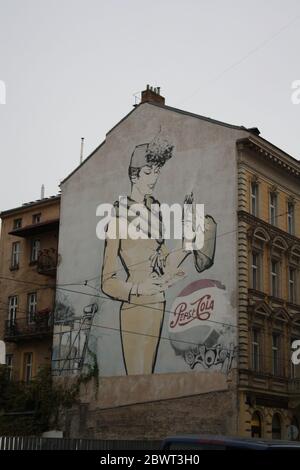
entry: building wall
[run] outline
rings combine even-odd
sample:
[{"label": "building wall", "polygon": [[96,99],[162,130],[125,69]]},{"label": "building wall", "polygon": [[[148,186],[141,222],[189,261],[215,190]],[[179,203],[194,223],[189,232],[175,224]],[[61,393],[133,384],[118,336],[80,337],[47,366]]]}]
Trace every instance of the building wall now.
[{"label": "building wall", "polygon": [[19,344],[6,343],[6,354],[13,354],[13,360],[12,379],[17,381],[25,379],[25,367],[24,363],[26,353],[33,353],[32,372],[32,377],[36,376],[36,375],[40,367],[48,367],[51,363],[52,341],[52,337],[41,340],[36,340],[24,341]]},{"label": "building wall", "polygon": [[299,422],[299,414],[298,410],[288,409],[283,409],[281,406],[275,407],[257,406],[256,404],[250,405],[245,403],[245,394],[241,393],[239,397],[240,408],[239,413],[239,435],[247,437],[251,436],[251,430],[253,422],[253,415],[258,414],[261,421],[262,437],[266,439],[272,439],[272,422],[274,415],[278,415],[281,423],[281,431],[282,429],[281,439],[290,440],[291,438],[288,432],[288,428],[295,423],[295,418]]},{"label": "building wall", "polygon": [[195,396],[151,402],[139,403],[131,405],[106,409],[90,411],[87,405],[82,404],[79,408],[68,411],[64,419],[65,436],[70,437],[109,439],[124,439],[125,434],[129,439],[163,439],[167,436],[179,434],[197,434],[201,433],[231,435],[235,434],[236,426],[236,403],[230,391],[216,391]]},{"label": "building wall", "polygon": [[[255,412],[260,416],[262,425],[262,437],[272,438],[272,421],[274,414],[280,417],[283,438],[288,438],[287,429],[295,419],[299,422],[300,378],[300,366],[292,366],[292,357],[291,341],[300,337],[300,302],[299,298],[300,266],[299,236],[300,232],[300,204],[299,177],[293,176],[284,166],[280,168],[269,159],[267,152],[254,151],[245,145],[239,145],[239,184],[238,188],[239,204],[239,309],[240,336],[239,341],[240,350],[239,361],[239,432],[246,436],[251,435],[252,419]],[[279,288],[275,296],[271,286],[271,260],[278,260]],[[270,192],[276,190],[278,203],[276,224],[272,224],[270,218]],[[295,229],[292,235],[288,233],[287,204],[293,200],[294,208]],[[252,215],[251,198],[251,183],[256,183],[258,190],[258,210],[255,216]],[[291,299],[289,293],[288,271],[291,266],[295,271],[295,297]],[[278,334],[279,340],[278,367],[274,367],[272,334]],[[253,252],[259,257],[256,286],[253,282]],[[255,331],[259,350],[258,361],[254,358],[253,345]],[[272,149],[278,161],[281,157],[276,149]]]},{"label": "building wall", "polygon": [[[300,240],[300,205],[299,188],[295,189],[291,183],[290,178],[285,178],[283,174],[275,176],[269,168],[268,175],[258,173],[253,170],[247,169],[245,173],[249,190],[248,189],[247,211],[251,213],[250,202],[250,198],[251,184],[253,177],[259,175],[258,185],[259,195],[259,202],[258,217],[269,224],[269,208],[270,192],[276,183],[278,203],[278,210],[277,227],[286,233],[280,235],[285,238],[288,230],[287,205],[289,200],[293,197],[295,212],[295,229],[294,236]],[[262,283],[261,290],[271,296],[270,279],[270,263],[272,251],[271,246],[265,245],[262,269]],[[288,287],[288,270],[289,264],[288,252],[282,258],[281,262],[280,297],[286,301],[289,302]],[[297,283],[296,289],[296,293],[299,292],[299,279],[296,279]],[[287,240],[287,244],[291,244],[290,240]],[[295,245],[298,242],[294,240]]]},{"label": "building wall", "polygon": [[[23,238],[8,234],[13,230],[14,219],[22,218],[22,227],[32,225],[32,216],[41,212],[41,222],[59,218],[59,199],[54,201],[48,201],[40,204],[26,205],[16,210],[13,210],[2,215],[2,223],[0,247],[0,336],[4,338],[5,323],[8,318],[8,304],[10,296],[18,296],[18,306],[16,320],[22,323],[22,328],[26,325],[28,312],[28,294],[37,292],[37,311],[48,309],[53,312],[55,296],[55,278],[39,274],[37,270],[37,265],[30,262],[31,244],[31,239],[39,239],[41,250],[53,248],[57,250],[58,242],[58,234],[57,230]],[[19,339],[17,343],[6,342],[6,354],[13,354],[13,379],[18,380],[24,379],[24,354],[33,352],[32,376],[36,374],[40,366],[51,364],[52,334],[41,339],[37,336],[32,339]],[[11,269],[12,246],[13,242],[20,242],[20,258],[19,269]],[[51,288],[45,287],[53,283]]]},{"label": "building wall", "polygon": [[[117,200],[119,195],[126,195],[130,190],[128,170],[131,155],[136,145],[158,138],[166,140],[174,146],[174,155],[162,169],[154,195],[161,203],[183,203],[185,195],[193,191],[196,202],[205,204],[205,211],[217,221],[217,238],[214,264],[205,271],[197,273],[191,256],[183,266],[186,277],[168,290],[166,296],[166,307],[154,372],[151,376],[154,384],[156,374],[161,376],[160,386],[157,390],[156,400],[160,399],[165,388],[170,392],[163,399],[172,399],[177,389],[167,387],[171,374],[178,374],[178,381],[183,374],[202,374],[204,381],[213,372],[225,377],[224,389],[228,389],[227,376],[229,371],[235,368],[235,356],[232,362],[226,357],[229,350],[235,351],[237,336],[236,322],[237,314],[237,261],[236,252],[237,230],[235,211],[237,200],[236,155],[236,139],[248,135],[246,131],[231,128],[148,104],[142,104],[106,136],[106,140],[84,164],[62,184],[62,196],[59,250],[61,261],[58,271],[57,312],[54,339],[53,370],[59,375],[79,373],[81,362],[68,360],[78,354],[91,363],[96,357],[98,363],[100,379],[109,378],[111,394],[131,396],[134,391],[134,383],[126,373],[122,351],[119,318],[120,302],[107,297],[101,289],[101,273],[103,258],[104,242],[96,238],[96,209],[99,203],[111,203]],[[170,333],[170,317],[173,306],[183,290],[194,282],[211,281],[221,285],[219,303],[208,322],[203,321],[200,330],[193,328],[188,329],[191,339],[185,355],[175,351]],[[216,364],[205,362],[198,349],[196,355],[194,347],[205,345],[201,328],[205,325],[209,331],[216,329],[220,339],[205,347],[215,361],[218,341],[221,348],[225,349],[224,360]],[[98,309],[92,321],[92,325],[79,333],[78,322],[73,322],[74,318],[81,318],[85,307],[96,304]],[[137,401],[150,402],[154,400],[149,387],[137,396]],[[185,387],[185,395],[193,394],[194,386],[189,380]],[[217,382],[209,381],[211,391],[219,389]],[[114,377],[124,377],[125,381],[115,384]],[[94,399],[99,410],[102,402]],[[58,286],[70,284],[64,291]],[[88,344],[89,354],[84,349],[84,343]],[[203,293],[213,292],[204,288]],[[212,295],[218,296],[217,288]],[[74,332],[69,334],[70,325]],[[146,431],[143,427],[140,436]]]}]

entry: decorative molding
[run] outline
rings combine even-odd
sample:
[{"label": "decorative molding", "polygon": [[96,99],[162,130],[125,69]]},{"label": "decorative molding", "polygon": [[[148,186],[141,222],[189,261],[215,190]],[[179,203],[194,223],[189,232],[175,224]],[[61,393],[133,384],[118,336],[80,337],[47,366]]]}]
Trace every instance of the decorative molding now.
[{"label": "decorative molding", "polygon": [[251,177],[251,183],[253,183],[257,185],[261,184],[260,183],[260,178],[255,174],[254,173]]},{"label": "decorative molding", "polygon": [[278,149],[269,146],[267,142],[263,142],[260,138],[255,138],[254,136],[250,136],[250,137],[237,140],[237,150],[243,150],[248,149],[253,151],[264,158],[268,160],[275,166],[300,179],[300,163],[295,159],[287,154],[286,154]]},{"label": "decorative molding", "polygon": [[287,196],[287,203],[289,203],[293,205],[294,207],[296,203],[296,201],[295,197],[290,195],[291,196]]},{"label": "decorative molding", "polygon": [[296,244],[300,245],[300,239],[294,235],[290,234],[287,232],[253,215],[248,212],[243,210],[238,210],[238,219],[245,222],[250,225],[253,231],[259,227],[264,228],[270,236],[270,240],[273,240],[274,238],[279,236],[284,238],[288,243],[290,248]]},{"label": "decorative molding", "polygon": [[[238,265],[237,267],[238,271],[238,346],[239,350],[238,363],[239,368],[248,368],[248,284],[248,252],[247,229],[247,223],[243,220],[238,220],[238,247],[237,245]],[[247,200],[248,184],[247,173],[245,169],[240,166],[238,168],[238,186],[237,191],[238,207],[239,211],[244,212],[247,208]]]},{"label": "decorative molding", "polygon": [[278,194],[278,186],[274,184],[274,186],[273,184],[270,188],[270,191],[268,191],[272,194]]},{"label": "decorative molding", "polygon": [[264,294],[264,300],[258,299],[253,289],[248,289],[249,297],[248,311],[249,315],[253,316],[258,315],[263,315],[271,319],[277,319],[279,314],[285,316],[285,321],[289,322],[293,326],[299,326],[294,324],[294,321],[297,321],[300,310],[300,305],[293,304],[293,309],[290,308],[290,304],[286,303],[283,299],[276,299],[277,306],[273,305],[275,298],[266,294],[261,293],[262,297]]}]

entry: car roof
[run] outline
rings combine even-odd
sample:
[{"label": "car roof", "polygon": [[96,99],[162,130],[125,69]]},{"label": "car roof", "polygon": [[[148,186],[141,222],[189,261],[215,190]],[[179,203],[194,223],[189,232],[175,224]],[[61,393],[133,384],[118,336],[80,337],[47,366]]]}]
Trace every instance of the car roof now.
[{"label": "car roof", "polygon": [[177,443],[198,443],[216,445],[233,445],[239,447],[255,448],[260,449],[284,447],[291,447],[300,448],[300,442],[295,441],[277,440],[272,440],[253,438],[234,436],[211,435],[205,434],[199,435],[183,435],[171,436],[167,437],[164,441],[165,444],[172,442]]}]

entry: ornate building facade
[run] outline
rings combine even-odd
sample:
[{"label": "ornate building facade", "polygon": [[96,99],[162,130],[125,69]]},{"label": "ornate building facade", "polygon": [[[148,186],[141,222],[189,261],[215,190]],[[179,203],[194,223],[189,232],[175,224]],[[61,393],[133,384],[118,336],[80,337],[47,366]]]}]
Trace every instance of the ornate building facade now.
[{"label": "ornate building facade", "polygon": [[299,162],[261,138],[253,135],[237,142],[238,160],[238,265],[239,291],[239,355],[238,378],[239,414],[239,434],[270,438],[296,438],[299,427],[300,379],[300,366],[294,366],[291,360],[292,350],[291,345],[293,341],[300,338],[300,293],[299,289],[300,275],[300,167]]}]

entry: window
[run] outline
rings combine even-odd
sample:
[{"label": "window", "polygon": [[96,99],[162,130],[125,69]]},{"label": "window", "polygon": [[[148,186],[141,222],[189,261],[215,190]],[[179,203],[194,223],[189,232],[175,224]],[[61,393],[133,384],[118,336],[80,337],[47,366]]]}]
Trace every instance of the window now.
[{"label": "window", "polygon": [[252,281],[252,288],[258,290],[260,289],[260,268],[261,264],[260,259],[260,254],[256,253],[252,253],[251,275]]},{"label": "window", "polygon": [[258,412],[254,412],[252,416],[251,423],[251,437],[254,438],[261,438],[262,436],[262,427],[261,418]]},{"label": "window", "polygon": [[31,380],[32,376],[32,369],[33,357],[33,353],[29,352],[24,354],[23,374],[23,380],[27,383]]},{"label": "window", "polygon": [[281,428],[281,420],[279,415],[278,414],[274,414],[272,420],[272,439],[280,439],[282,438],[281,433],[282,435]]},{"label": "window", "polygon": [[276,225],[277,213],[277,194],[273,192],[270,193],[270,197],[269,214],[270,224]]},{"label": "window", "polygon": [[251,185],[251,214],[255,216],[258,216],[258,185],[256,182],[252,182]]},{"label": "window", "polygon": [[255,371],[258,371],[260,368],[260,331],[257,329],[253,329],[252,332],[252,366]]},{"label": "window", "polygon": [[271,260],[271,295],[275,297],[278,297],[279,295],[279,262],[274,260]]},{"label": "window", "polygon": [[28,323],[33,323],[35,320],[36,311],[37,303],[37,294],[35,293],[31,293],[29,294],[28,295]]},{"label": "window", "polygon": [[34,214],[32,217],[32,222],[33,224],[40,223],[41,219],[41,213],[37,213],[39,214]]},{"label": "window", "polygon": [[7,354],[6,357],[7,375],[9,381],[12,380],[13,364],[13,354]]},{"label": "window", "polygon": [[273,375],[279,375],[280,371],[280,339],[279,334],[272,334],[272,371]]},{"label": "window", "polygon": [[16,218],[18,219],[14,219],[13,224],[13,229],[17,229],[22,227],[22,219],[20,218]]},{"label": "window", "polygon": [[15,324],[17,311],[18,305],[18,296],[10,296],[8,300],[8,319],[9,327],[13,326]]},{"label": "window", "polygon": [[295,269],[291,268],[289,268],[288,271],[288,294],[289,302],[294,303],[296,302],[296,288],[295,290],[296,281],[295,283],[296,277],[296,273]]},{"label": "window", "polygon": [[31,252],[30,261],[32,262],[36,262],[38,259],[38,257],[40,249],[40,240],[38,239],[34,239],[36,240],[32,240],[31,247]]},{"label": "window", "polygon": [[290,234],[294,234],[294,228],[295,224],[294,217],[294,205],[292,202],[288,202],[287,213],[287,223],[288,233]]},{"label": "window", "polygon": [[20,260],[20,242],[14,242],[12,245],[12,252],[11,267],[14,269],[18,269]]}]

